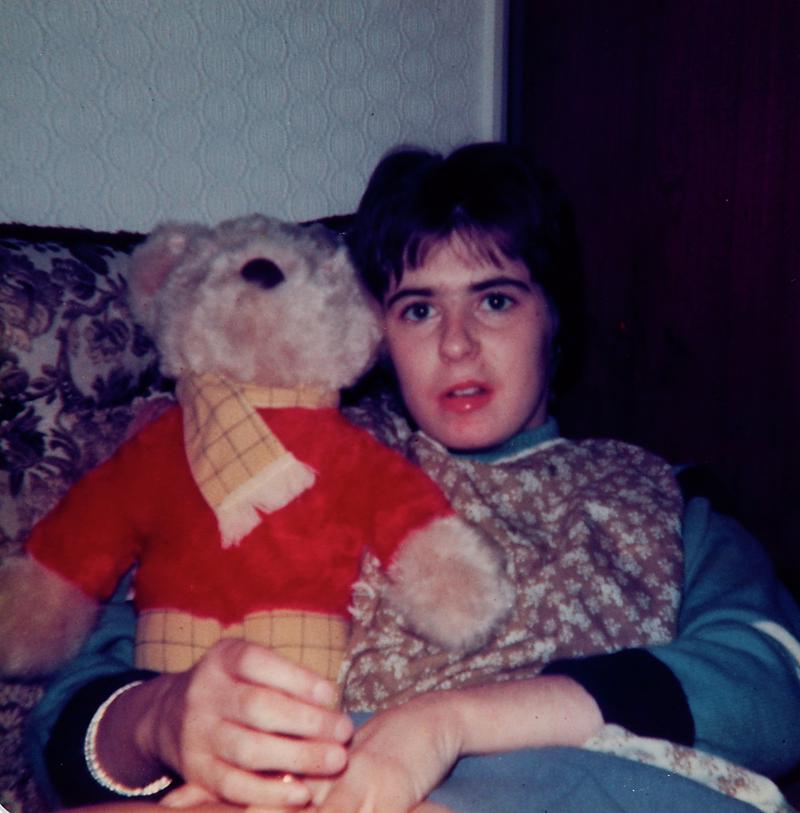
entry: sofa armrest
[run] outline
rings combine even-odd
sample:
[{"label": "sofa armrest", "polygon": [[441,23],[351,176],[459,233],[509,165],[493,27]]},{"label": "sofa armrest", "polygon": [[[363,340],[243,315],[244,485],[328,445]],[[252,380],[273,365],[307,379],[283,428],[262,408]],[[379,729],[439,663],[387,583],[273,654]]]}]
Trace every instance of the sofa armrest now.
[{"label": "sofa armrest", "polygon": [[[0,226],[0,560],[19,551],[33,524],[55,505],[75,480],[112,453],[129,432],[155,414],[162,403],[171,398],[171,383],[161,376],[155,347],[131,316],[126,300],[126,275],[130,252],[145,236],[127,233],[110,234],[76,229],[44,228],[10,224]],[[33,813],[43,808],[22,755],[22,732],[27,711],[37,702],[42,690],[36,683],[0,683],[0,703],[4,711],[0,724],[0,800],[9,810]]]}]

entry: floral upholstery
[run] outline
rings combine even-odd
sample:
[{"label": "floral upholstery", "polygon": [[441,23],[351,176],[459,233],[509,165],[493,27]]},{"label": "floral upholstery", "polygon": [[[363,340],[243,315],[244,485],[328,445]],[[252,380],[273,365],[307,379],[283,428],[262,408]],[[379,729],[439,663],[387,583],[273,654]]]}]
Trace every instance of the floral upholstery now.
[{"label": "floral upholstery", "polygon": [[[108,234],[69,229],[48,229],[5,224],[0,227],[0,559],[18,551],[33,524],[55,504],[77,478],[110,455],[124,438],[169,396],[170,383],[160,377],[155,347],[133,320],[127,307],[125,274],[129,253],[144,236],[124,233]],[[25,767],[21,751],[21,733],[26,711],[36,702],[42,690],[36,683],[0,683],[0,802],[13,812],[38,810],[41,805]]]}]

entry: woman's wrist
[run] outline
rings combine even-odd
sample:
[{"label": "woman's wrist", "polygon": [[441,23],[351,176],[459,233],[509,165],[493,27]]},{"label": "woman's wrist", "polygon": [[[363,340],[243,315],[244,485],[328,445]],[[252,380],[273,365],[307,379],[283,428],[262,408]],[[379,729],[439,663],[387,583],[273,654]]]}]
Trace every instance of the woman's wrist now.
[{"label": "woman's wrist", "polygon": [[425,728],[429,731],[433,740],[433,746],[438,755],[453,763],[461,756],[467,754],[466,745],[469,739],[468,729],[470,716],[469,709],[470,705],[464,695],[465,690],[442,690],[421,694],[397,709],[400,713],[404,713],[409,709],[414,709]]},{"label": "woman's wrist", "polygon": [[[94,714],[86,734],[84,745],[84,753],[88,769],[94,780],[103,788],[115,794],[129,798],[152,796],[164,791],[174,783],[171,776],[161,773],[151,781],[143,783],[139,782],[133,785],[120,781],[109,773],[99,752],[98,743],[100,739],[100,731],[113,704],[123,695],[142,685],[143,681],[138,680],[122,686],[113,692],[101,705]],[[106,743],[111,742],[111,737],[108,732],[105,739]]]},{"label": "woman's wrist", "polygon": [[162,782],[164,777],[171,774],[171,767],[162,758],[157,745],[161,718],[161,699],[170,676],[164,675],[136,685],[114,696],[97,723],[94,737],[94,756],[102,771],[121,787],[140,788],[153,787]]},{"label": "woman's wrist", "polygon": [[[100,784],[91,773],[85,755],[86,735],[99,708],[118,689],[139,680],[149,681],[156,674],[145,670],[132,670],[112,673],[95,678],[77,689],[67,701],[56,720],[44,749],[45,766],[53,790],[64,807],[71,807],[118,799],[119,795]],[[130,743],[131,739],[130,731],[121,731],[116,735]],[[109,774],[113,775],[114,764],[103,762],[104,766],[110,769]],[[98,723],[98,742],[100,735]]]},{"label": "woman's wrist", "polygon": [[564,676],[540,676],[516,681],[509,681],[453,691],[451,700],[447,714],[449,728],[458,739],[460,755],[488,753],[551,745],[580,746],[604,725],[603,715],[593,697],[576,681]]},{"label": "woman's wrist", "polygon": [[606,722],[617,724],[640,736],[666,739],[679,744],[693,746],[695,739],[694,718],[685,692],[678,678],[664,662],[645,649],[625,649],[617,651],[555,661],[545,667],[542,674],[559,675],[571,678],[582,686],[596,701]]}]

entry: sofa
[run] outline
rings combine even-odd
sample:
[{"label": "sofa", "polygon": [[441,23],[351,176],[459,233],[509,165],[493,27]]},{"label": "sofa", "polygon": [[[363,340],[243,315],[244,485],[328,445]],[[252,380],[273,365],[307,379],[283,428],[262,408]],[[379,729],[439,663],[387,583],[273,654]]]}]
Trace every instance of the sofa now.
[{"label": "sofa", "polygon": [[[155,347],[132,318],[126,303],[125,267],[130,253],[145,235],[6,224],[0,226],[0,559],[19,550],[32,525],[57,502],[75,480],[110,454],[156,406],[171,398],[172,383],[160,375]],[[22,750],[22,731],[27,711],[36,703],[43,689],[38,682],[0,683],[0,802],[12,813],[35,813],[43,807],[27,771]]]},{"label": "sofa", "polygon": [[[120,443],[173,400],[173,383],[160,373],[155,346],[133,319],[126,303],[126,269],[131,251],[146,237],[142,234],[0,224],[0,560],[19,551],[33,524],[56,504],[73,482],[112,453]],[[0,682],[0,803],[11,813],[37,813],[46,808],[26,765],[23,749],[23,730],[27,713],[41,697],[43,685],[36,681]],[[326,224],[342,231],[348,218],[329,218]]]}]

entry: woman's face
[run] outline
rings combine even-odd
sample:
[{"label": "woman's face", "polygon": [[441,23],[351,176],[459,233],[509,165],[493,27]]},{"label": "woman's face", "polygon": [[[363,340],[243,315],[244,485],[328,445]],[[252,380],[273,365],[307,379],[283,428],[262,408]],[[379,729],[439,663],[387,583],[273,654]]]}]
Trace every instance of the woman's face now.
[{"label": "woman's face", "polygon": [[500,266],[478,256],[457,235],[431,248],[422,267],[405,273],[400,283],[391,285],[384,302],[384,332],[407,408],[424,432],[447,447],[456,450],[478,449],[498,445],[523,429],[535,427],[545,422],[548,398],[550,343],[555,325],[543,292],[531,279],[527,268],[519,262],[504,261]]}]

